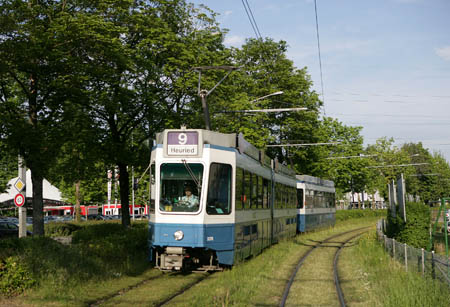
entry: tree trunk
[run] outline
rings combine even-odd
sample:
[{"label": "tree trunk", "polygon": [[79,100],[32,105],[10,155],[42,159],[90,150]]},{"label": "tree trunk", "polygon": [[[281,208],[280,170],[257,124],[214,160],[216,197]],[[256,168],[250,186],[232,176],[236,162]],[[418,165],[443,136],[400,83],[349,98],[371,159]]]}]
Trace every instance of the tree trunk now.
[{"label": "tree trunk", "polygon": [[120,163],[118,164],[120,177],[119,176],[120,188],[121,209],[122,211],[122,225],[126,228],[130,226],[130,222],[129,201],[129,176],[127,168],[128,167],[124,164]]},{"label": "tree trunk", "polygon": [[79,222],[81,221],[81,215],[80,198],[80,188],[81,182],[78,180],[75,184],[75,207],[76,221]]},{"label": "tree trunk", "polygon": [[43,207],[43,177],[39,174],[31,169],[31,174],[33,193],[32,197],[33,215],[33,236],[44,236],[44,230]]}]

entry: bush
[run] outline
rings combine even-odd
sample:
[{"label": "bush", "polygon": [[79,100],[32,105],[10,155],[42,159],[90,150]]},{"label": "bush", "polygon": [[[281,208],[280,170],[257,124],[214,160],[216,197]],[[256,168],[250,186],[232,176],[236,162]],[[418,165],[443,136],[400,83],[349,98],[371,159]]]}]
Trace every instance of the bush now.
[{"label": "bush", "polygon": [[108,269],[128,274],[133,274],[141,268],[133,264],[141,263],[144,265],[149,265],[146,261],[148,254],[148,236],[147,223],[143,224],[134,224],[130,229],[124,229],[122,225],[118,224],[109,224],[104,224],[92,225],[74,233],[72,243],[78,245],[83,255],[95,258],[108,266]]},{"label": "bush", "polygon": [[430,211],[429,207],[421,203],[406,203],[406,224],[403,220],[398,211],[395,218],[393,217],[391,212],[389,211],[386,235],[391,238],[394,238],[398,241],[417,248],[427,248],[429,241]]},{"label": "bush", "polygon": [[367,209],[365,210],[359,209],[355,209],[353,210],[337,210],[336,213],[336,221],[344,221],[352,219],[362,218],[373,217],[378,217],[376,216],[385,217],[386,215],[386,210],[371,210]]},{"label": "bush", "polygon": [[46,235],[51,237],[60,236],[69,236],[76,231],[80,229],[81,229],[81,227],[71,223],[47,223],[49,224],[45,224],[45,233]]},{"label": "bush", "polygon": [[0,293],[6,296],[10,296],[14,295],[19,294],[28,288],[32,287],[36,282],[32,277],[30,272],[18,257],[9,257],[5,259],[0,261]]},{"label": "bush", "polygon": [[[22,292],[26,288],[35,285],[56,287],[56,289],[75,286],[90,280],[100,281],[123,275],[137,275],[150,266],[147,260],[148,249],[147,244],[148,235],[147,223],[135,224],[129,229],[124,229],[120,224],[112,223],[91,223],[87,222],[76,226],[78,230],[72,232],[72,245],[63,245],[48,237],[31,237],[0,240],[0,293],[11,295]],[[66,233],[56,229],[67,229],[66,226],[55,226],[54,233]]]}]

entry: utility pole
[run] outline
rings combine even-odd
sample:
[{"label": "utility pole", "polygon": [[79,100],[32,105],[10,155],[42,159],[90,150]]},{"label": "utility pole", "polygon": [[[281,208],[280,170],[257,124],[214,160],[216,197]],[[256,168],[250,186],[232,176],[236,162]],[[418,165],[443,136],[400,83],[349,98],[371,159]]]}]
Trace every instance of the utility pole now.
[{"label": "utility pole", "polygon": [[[240,67],[228,66],[203,66],[199,67],[194,67],[193,70],[199,72],[198,91],[198,95],[201,97],[204,118],[206,130],[211,130],[209,108],[207,102],[207,97],[214,91],[217,86],[221,84],[232,71],[240,69]],[[201,90],[201,72],[207,70],[223,70],[227,71],[226,75],[210,90]]]}]

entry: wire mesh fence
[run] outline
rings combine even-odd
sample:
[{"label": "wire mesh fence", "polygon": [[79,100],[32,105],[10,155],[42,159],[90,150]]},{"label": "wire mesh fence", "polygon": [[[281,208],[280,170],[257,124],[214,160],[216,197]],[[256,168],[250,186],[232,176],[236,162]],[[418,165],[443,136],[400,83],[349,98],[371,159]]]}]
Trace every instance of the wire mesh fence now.
[{"label": "wire mesh fence", "polygon": [[450,260],[443,255],[435,254],[435,251],[429,252],[423,249],[416,248],[387,237],[384,233],[385,225],[385,220],[380,220],[377,224],[377,234],[378,240],[384,243],[385,251],[389,253],[392,258],[404,265],[406,271],[415,271],[420,273],[424,276],[428,276],[441,281],[450,285]]}]

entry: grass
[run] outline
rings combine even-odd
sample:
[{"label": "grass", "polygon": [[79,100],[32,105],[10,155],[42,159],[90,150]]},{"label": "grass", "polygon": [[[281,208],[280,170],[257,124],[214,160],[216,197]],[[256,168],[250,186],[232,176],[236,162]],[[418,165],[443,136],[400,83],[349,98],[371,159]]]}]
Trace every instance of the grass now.
[{"label": "grass", "polygon": [[376,234],[373,232],[361,239],[358,245],[353,248],[347,249],[342,254],[343,260],[343,276],[347,281],[344,285],[344,292],[353,294],[349,298],[349,305],[374,306],[448,306],[450,301],[450,290],[449,286],[422,276],[415,272],[405,272],[403,265],[393,260],[384,252],[384,248],[376,239]]},{"label": "grass", "polygon": [[[6,260],[11,259],[26,269],[26,274],[22,276],[12,276],[17,279],[30,278],[36,285],[31,289],[27,290],[22,298],[32,304],[42,305],[46,304],[61,305],[84,305],[91,300],[95,300],[145,279],[151,275],[159,272],[152,270],[147,260],[147,223],[135,223],[131,229],[124,231],[120,224],[116,223],[87,222],[80,225],[72,234],[73,238],[73,245],[63,245],[48,237],[5,240],[0,241],[0,281],[6,276],[1,269],[1,264]],[[18,294],[22,289],[18,289],[16,293],[11,292],[7,294]]]},{"label": "grass", "polygon": [[[114,226],[98,223],[86,224],[73,233],[73,243],[70,247],[62,245],[48,238],[18,240],[0,243],[0,259],[9,256],[17,257],[30,271],[30,275],[38,284],[15,298],[0,298],[0,305],[23,306],[84,306],[153,277],[158,277],[105,302],[108,306],[151,305],[160,302],[179,289],[199,278],[197,274],[178,275],[164,274],[151,268],[147,261],[147,234],[146,223],[134,225],[131,230],[123,234],[120,225]],[[299,258],[303,255],[312,243],[342,231],[375,224],[377,217],[339,220],[336,227],[297,236],[294,240],[284,241],[264,251],[261,255],[223,272],[215,274],[172,301],[171,306],[235,306],[278,305],[286,283]],[[345,249],[341,255],[342,276],[345,280],[344,291],[350,306],[446,306],[450,299],[449,288],[414,273],[407,273],[386,254],[373,235],[369,235],[360,240],[358,245]],[[327,264],[330,256],[328,252],[315,255],[311,261],[313,265],[309,275],[300,276],[301,283],[293,284],[300,292],[313,294],[310,298],[302,296],[289,298],[288,303],[294,304],[327,305],[330,299],[324,285],[333,283],[324,275],[331,270]],[[321,268],[314,268],[314,263],[323,266],[323,272],[317,273]],[[335,248],[331,248],[329,253],[334,253]]]},{"label": "grass", "polygon": [[[173,304],[175,306],[187,306],[186,301],[193,306],[269,306],[278,305],[287,282],[300,257],[308,250],[312,240],[317,241],[329,236],[339,231],[343,231],[364,226],[370,224],[374,225],[374,219],[369,220],[366,219],[355,222],[350,222],[342,223],[335,228],[320,231],[299,236],[295,240],[283,241],[271,248],[266,250],[259,256],[220,274],[215,275],[209,280],[205,281],[193,288],[193,290],[177,298]],[[318,290],[313,283],[308,283],[305,290],[317,296]]]}]

